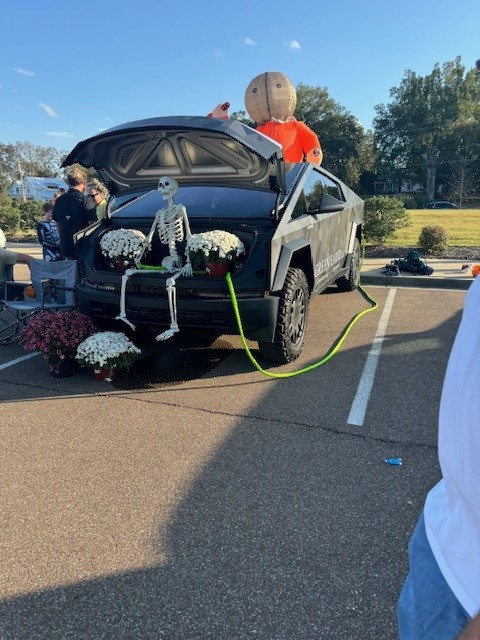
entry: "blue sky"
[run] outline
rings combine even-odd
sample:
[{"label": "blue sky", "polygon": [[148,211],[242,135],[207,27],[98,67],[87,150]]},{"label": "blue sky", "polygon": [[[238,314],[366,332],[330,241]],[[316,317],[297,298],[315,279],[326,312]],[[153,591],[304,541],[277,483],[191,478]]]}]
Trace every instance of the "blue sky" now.
[{"label": "blue sky", "polygon": [[408,68],[423,76],[431,72],[436,62],[443,63],[460,55],[465,66],[471,69],[480,55],[480,0],[435,0],[404,0],[400,3],[387,0],[306,0],[300,2],[244,0],[240,3],[216,0],[176,0],[98,1],[86,0],[72,5],[52,0],[19,0],[2,4],[0,48],[0,143],[27,141],[68,151],[78,142],[107,128],[132,120],[165,115],[205,115],[220,102],[230,101],[232,111],[244,109],[244,91],[252,78],[266,71],[281,71],[293,82],[328,88],[329,95],[369,128],[375,115],[374,105],[388,102],[390,88],[398,86]]}]

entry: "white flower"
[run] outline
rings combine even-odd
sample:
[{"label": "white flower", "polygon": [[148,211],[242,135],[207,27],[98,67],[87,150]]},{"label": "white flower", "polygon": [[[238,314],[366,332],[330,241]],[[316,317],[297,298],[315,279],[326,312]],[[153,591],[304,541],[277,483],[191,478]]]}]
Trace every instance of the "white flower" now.
[{"label": "white flower", "polygon": [[122,228],[109,231],[103,235],[100,241],[101,250],[103,255],[111,259],[133,259],[139,255],[144,244],[146,237],[141,231],[134,229],[124,229]]},{"label": "white flower", "polygon": [[243,243],[235,234],[220,230],[215,230],[192,235],[189,241],[188,246],[189,251],[194,253],[201,252],[204,254],[206,260],[210,259],[214,261],[223,260],[231,260],[235,257],[239,256],[245,252],[245,248]]},{"label": "white flower", "polygon": [[141,351],[131,341],[123,332],[106,331],[93,334],[87,338],[78,346],[76,356],[85,365],[102,368],[119,366],[122,367],[128,366]]}]

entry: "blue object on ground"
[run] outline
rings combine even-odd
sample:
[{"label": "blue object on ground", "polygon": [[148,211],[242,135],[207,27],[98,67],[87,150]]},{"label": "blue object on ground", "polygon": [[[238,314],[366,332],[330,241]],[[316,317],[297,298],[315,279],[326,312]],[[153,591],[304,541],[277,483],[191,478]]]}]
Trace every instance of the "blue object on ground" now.
[{"label": "blue object on ground", "polygon": [[387,464],[394,466],[401,466],[403,463],[401,458],[387,458],[389,459],[384,459],[384,462]]}]

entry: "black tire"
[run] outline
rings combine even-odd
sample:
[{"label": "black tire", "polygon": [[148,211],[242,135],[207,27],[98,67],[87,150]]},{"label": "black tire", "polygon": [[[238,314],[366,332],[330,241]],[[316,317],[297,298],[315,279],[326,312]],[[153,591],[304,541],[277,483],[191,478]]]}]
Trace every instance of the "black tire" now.
[{"label": "black tire", "polygon": [[307,325],[309,298],[309,290],[307,280],[303,271],[298,268],[289,268],[280,296],[279,306],[276,324],[274,342],[270,343],[258,342],[260,353],[268,359],[277,363],[286,364],[298,358],[304,346]]},{"label": "black tire", "polygon": [[360,281],[360,267],[361,251],[359,239],[355,237],[351,259],[349,272],[347,276],[343,276],[336,281],[337,287],[341,292],[348,292],[357,289]]}]

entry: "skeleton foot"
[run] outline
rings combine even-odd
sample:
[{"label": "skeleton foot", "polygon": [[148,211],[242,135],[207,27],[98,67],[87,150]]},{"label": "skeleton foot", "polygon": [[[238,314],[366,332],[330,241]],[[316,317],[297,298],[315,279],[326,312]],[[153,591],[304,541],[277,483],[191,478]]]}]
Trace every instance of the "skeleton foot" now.
[{"label": "skeleton foot", "polygon": [[177,332],[179,332],[179,328],[177,327],[173,327],[156,336],[156,341],[164,341],[170,338]]},{"label": "skeleton foot", "polygon": [[136,329],[135,325],[128,320],[125,315],[120,314],[120,315],[116,317],[116,320],[120,320],[126,323],[131,329],[136,330]]}]

